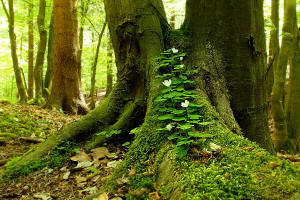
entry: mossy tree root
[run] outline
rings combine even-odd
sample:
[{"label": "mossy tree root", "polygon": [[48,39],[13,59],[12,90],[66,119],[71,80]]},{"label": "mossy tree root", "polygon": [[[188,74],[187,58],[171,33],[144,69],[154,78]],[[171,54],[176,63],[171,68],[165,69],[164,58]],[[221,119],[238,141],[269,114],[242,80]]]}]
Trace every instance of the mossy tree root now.
[{"label": "mossy tree root", "polygon": [[[100,131],[109,129],[113,130],[114,128],[124,130],[126,126],[132,127],[137,125],[133,122],[139,122],[138,118],[143,118],[143,114],[142,110],[143,104],[138,100],[133,102],[127,98],[126,97],[128,93],[127,88],[128,84],[124,83],[118,83],[110,95],[95,109],[79,120],[68,125],[67,125],[57,132],[49,137],[48,137],[46,141],[36,146],[35,148],[23,155],[19,162],[16,164],[21,165],[27,162],[31,162],[40,158],[46,155],[54,148],[58,145],[65,141],[72,140],[80,142],[83,142],[92,137],[94,133],[96,133]],[[126,121],[126,119],[131,119],[130,121]]]}]

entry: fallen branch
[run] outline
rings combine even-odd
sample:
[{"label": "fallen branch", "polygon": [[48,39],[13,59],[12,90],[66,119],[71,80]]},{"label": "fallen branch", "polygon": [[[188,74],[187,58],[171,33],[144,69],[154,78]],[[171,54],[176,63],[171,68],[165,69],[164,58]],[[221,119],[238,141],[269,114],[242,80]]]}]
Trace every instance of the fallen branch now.
[{"label": "fallen branch", "polygon": [[26,137],[20,137],[20,140],[30,143],[32,143],[36,144],[40,143],[44,141],[44,139],[40,138]]}]

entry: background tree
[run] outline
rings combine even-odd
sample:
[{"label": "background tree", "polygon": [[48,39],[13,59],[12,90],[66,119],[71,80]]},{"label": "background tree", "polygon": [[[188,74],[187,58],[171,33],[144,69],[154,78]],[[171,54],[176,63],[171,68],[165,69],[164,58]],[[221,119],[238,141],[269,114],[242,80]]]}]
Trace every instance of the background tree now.
[{"label": "background tree", "polygon": [[95,108],[95,91],[96,75],[97,65],[99,56],[99,52],[102,39],[106,26],[106,23],[104,23],[104,24],[101,31],[98,36],[98,40],[96,50],[94,61],[92,67],[91,84],[90,96],[91,98],[90,108],[93,109]]},{"label": "background tree", "polygon": [[74,114],[75,113],[79,113],[86,114],[88,110],[83,95],[81,91],[79,51],[78,32],[78,23],[76,7],[76,1],[70,0],[66,1],[54,0],[54,45],[55,43],[54,52],[54,70],[53,83],[48,103],[48,107],[55,107],[58,109],[62,109],[66,112]]},{"label": "background tree", "polygon": [[[54,10],[52,13],[49,29],[48,47],[47,62],[47,69],[45,77],[45,89],[49,90],[46,92],[49,93],[52,84],[54,63],[53,64],[54,58],[54,29],[53,18],[54,18],[53,14]],[[48,95],[49,97],[49,94]]]},{"label": "background tree", "polygon": [[33,10],[33,0],[32,0],[28,2],[28,98],[31,99],[33,98],[34,80],[34,36],[33,15],[34,17]]},{"label": "background tree", "polygon": [[20,97],[20,102],[22,103],[26,103],[28,98],[27,95],[22,78],[21,70],[19,66],[18,56],[17,55],[17,51],[16,36],[14,32],[15,17],[14,16],[14,1],[12,0],[8,0],[8,10],[3,0],[1,0],[2,6],[4,10],[8,20],[8,25],[10,42],[11,46],[11,54],[15,76],[18,90],[18,93]]},{"label": "background tree", "polygon": [[288,10],[291,17],[288,19],[290,24],[292,22],[292,35],[290,35],[292,41],[291,48],[292,48],[289,61],[290,71],[288,84],[288,88],[285,100],[286,104],[285,105],[285,113],[287,125],[288,137],[288,144],[294,154],[295,153],[300,152],[300,105],[299,101],[300,95],[300,40],[300,29],[298,29],[297,24],[296,5],[296,1],[292,1],[291,10]]},{"label": "background tree", "polygon": [[43,82],[43,70],[44,58],[46,50],[47,44],[47,32],[45,26],[46,5],[46,0],[40,0],[39,3],[39,13],[37,19],[37,21],[39,33],[40,38],[37,52],[36,61],[34,69],[35,92],[35,98],[38,104],[41,104],[40,99],[42,98]]},{"label": "background tree", "polygon": [[286,148],[288,137],[286,118],[284,107],[284,100],[286,77],[286,72],[287,68],[288,60],[293,53],[293,44],[294,38],[292,35],[296,33],[295,28],[295,20],[296,0],[284,0],[284,21],[282,31],[283,32],[281,46],[277,65],[274,69],[274,83],[272,91],[272,95],[271,99],[272,105],[272,115],[274,119],[275,131],[275,139],[274,144],[277,151],[281,150]]},{"label": "background tree", "polygon": [[107,77],[106,92],[106,96],[108,96],[112,90],[113,86],[113,76],[112,71],[113,55],[113,50],[111,41],[110,36],[108,36],[109,40],[107,46]]}]

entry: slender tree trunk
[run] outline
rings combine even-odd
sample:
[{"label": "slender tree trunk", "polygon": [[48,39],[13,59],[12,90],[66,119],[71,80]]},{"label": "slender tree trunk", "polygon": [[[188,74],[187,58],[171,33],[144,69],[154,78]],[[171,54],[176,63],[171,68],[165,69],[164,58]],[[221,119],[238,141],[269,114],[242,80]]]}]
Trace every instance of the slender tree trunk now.
[{"label": "slender tree trunk", "polygon": [[176,15],[174,11],[173,11],[171,15],[170,21],[170,25],[172,29],[175,29],[176,25]]},{"label": "slender tree trunk", "polygon": [[[82,70],[82,60],[81,62],[82,56],[83,47],[84,35],[84,28],[86,20],[86,16],[89,9],[89,6],[90,0],[79,0],[81,1],[80,16],[81,14],[80,19],[82,20],[80,20],[79,37],[79,43],[80,51],[79,49],[80,65],[80,73]],[[81,79],[81,72],[80,74],[80,81]]]},{"label": "slender tree trunk", "polygon": [[13,0],[8,0],[8,11],[7,9],[3,1],[4,0],[1,0],[2,5],[8,20],[9,35],[11,47],[11,53],[13,64],[14,71],[16,79],[17,89],[18,87],[18,93],[20,97],[20,102],[22,103],[26,103],[28,98],[27,95],[26,90],[23,83],[22,77],[21,70],[19,66],[19,63],[17,55],[17,51],[16,36],[14,32],[14,7]]},{"label": "slender tree trunk", "polygon": [[286,148],[286,145],[288,138],[286,119],[284,108],[284,95],[286,78],[286,74],[288,59],[293,53],[293,42],[294,38],[293,35],[295,32],[295,15],[294,11],[296,4],[296,0],[284,0],[284,19],[282,39],[282,43],[278,59],[277,65],[274,69],[274,83],[272,91],[271,101],[272,105],[272,114],[274,119],[275,131],[275,140],[274,142],[276,150],[278,151]]},{"label": "slender tree trunk", "polygon": [[50,107],[55,107],[58,109],[62,109],[66,112],[74,114],[75,113],[84,114],[88,113],[88,109],[81,91],[80,76],[80,64],[78,34],[78,22],[76,8],[76,1],[72,0],[61,1],[59,0],[54,0],[54,28],[55,26],[54,35],[54,69],[53,84],[51,90],[51,92],[47,106]]},{"label": "slender tree trunk", "polygon": [[293,10],[291,14],[293,18],[289,18],[294,22],[293,27],[294,27],[293,38],[294,40],[292,45],[293,51],[292,55],[290,57],[290,72],[288,86],[288,91],[286,97],[286,103],[285,110],[287,126],[289,142],[290,147],[294,154],[295,153],[300,152],[300,100],[299,102],[300,96],[300,29],[297,28],[296,6],[296,2],[293,7]]},{"label": "slender tree trunk", "polygon": [[100,47],[102,38],[106,27],[106,22],[105,22],[102,29],[100,35],[99,33],[98,39],[96,51],[94,61],[92,66],[92,70],[91,87],[90,94],[91,98],[90,109],[94,109],[95,107],[95,92],[96,76],[96,72],[98,60]]},{"label": "slender tree trunk", "polygon": [[33,18],[33,4],[32,0],[28,3],[28,99],[33,99],[34,77],[34,41]]},{"label": "slender tree trunk", "polygon": [[40,0],[39,5],[39,12],[37,20],[38,27],[40,40],[39,42],[34,70],[35,91],[35,98],[39,103],[39,99],[42,98],[43,82],[43,69],[44,59],[47,43],[47,32],[45,26],[46,3],[46,0]]},{"label": "slender tree trunk", "polygon": [[[111,41],[110,38],[107,46],[107,77],[106,92],[106,96],[108,96],[112,90],[113,80],[112,70],[113,60],[113,50]],[[108,37],[110,37],[109,34],[108,32]]]},{"label": "slender tree trunk", "polygon": [[278,57],[279,53],[279,14],[280,3],[279,0],[272,0],[271,9],[271,20],[273,27],[271,31],[270,32],[269,53],[268,63],[267,76],[267,88],[268,96],[272,95],[271,94],[274,81],[274,68],[277,64]]},{"label": "slender tree trunk", "polygon": [[52,12],[52,14],[49,29],[48,47],[47,64],[47,69],[45,77],[45,88],[49,90],[50,91],[52,83],[53,75],[53,68],[54,62],[53,64],[54,54],[54,28],[53,19],[54,17]]}]

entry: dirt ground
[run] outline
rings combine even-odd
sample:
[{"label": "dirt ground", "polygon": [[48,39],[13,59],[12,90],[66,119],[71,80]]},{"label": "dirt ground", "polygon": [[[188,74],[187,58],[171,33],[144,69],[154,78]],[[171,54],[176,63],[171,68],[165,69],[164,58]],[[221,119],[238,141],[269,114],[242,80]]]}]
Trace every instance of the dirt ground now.
[{"label": "dirt ground", "polygon": [[[56,168],[45,168],[41,170],[19,178],[10,182],[0,183],[0,199],[4,200],[8,199],[12,200],[22,199],[26,200],[37,199],[48,200],[53,199],[64,200],[77,198],[81,198],[94,193],[102,187],[108,175],[112,173],[118,163],[122,161],[126,147],[110,144],[109,145],[93,149],[90,153],[86,153],[83,149],[78,149],[73,153],[73,157],[66,159],[62,167]],[[22,138],[34,138],[45,139],[66,124],[71,122],[80,118],[80,116],[70,116],[57,111],[44,110],[37,106],[15,105],[1,102],[0,105],[0,139],[2,135],[8,136],[4,142],[0,143],[0,173],[4,167],[4,163],[13,157],[21,155],[36,145],[31,142],[22,140]],[[118,199],[123,198],[120,193]],[[23,131],[28,129],[31,131]]]}]

